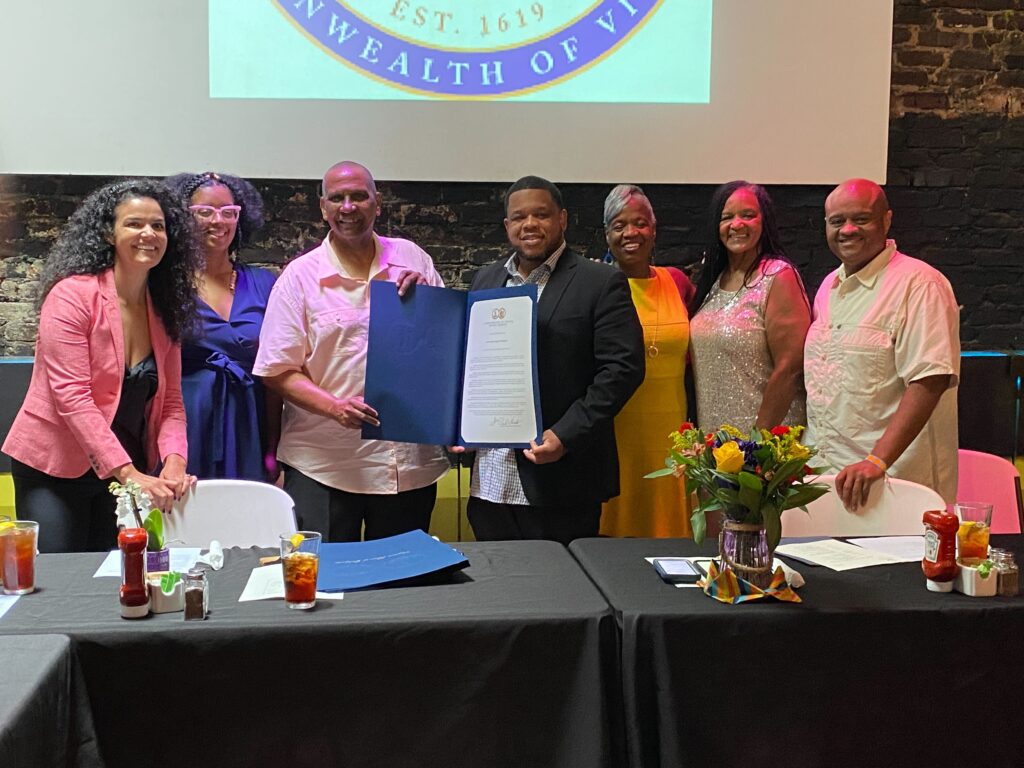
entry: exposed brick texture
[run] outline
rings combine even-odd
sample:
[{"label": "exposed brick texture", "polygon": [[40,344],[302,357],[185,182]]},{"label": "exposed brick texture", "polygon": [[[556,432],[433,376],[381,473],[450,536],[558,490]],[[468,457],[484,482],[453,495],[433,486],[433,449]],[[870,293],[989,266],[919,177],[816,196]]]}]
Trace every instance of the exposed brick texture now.
[{"label": "exposed brick texture", "polygon": [[[962,340],[966,349],[1024,348],[1024,62],[1024,11],[1020,0],[895,0],[888,191],[895,212],[892,234],[904,251],[932,262],[948,276],[963,307]],[[0,176],[0,355],[32,354],[36,320],[34,303],[41,260],[59,228],[85,194],[108,179],[97,177],[37,176]],[[449,285],[465,286],[476,268],[505,254],[500,197],[504,184],[413,183],[380,181],[385,206],[377,229],[383,234],[410,237],[430,252]],[[267,202],[268,224],[242,258],[253,263],[280,265],[323,237],[314,180],[256,181]],[[704,248],[705,209],[713,187],[704,185],[649,185],[647,189],[658,215],[658,262],[692,266]],[[772,188],[786,244],[812,292],[836,262],[824,243],[821,208],[827,187],[789,186]],[[604,252],[600,216],[606,185],[562,185],[570,214],[569,242],[596,257]],[[523,167],[523,173],[544,170]]]}]

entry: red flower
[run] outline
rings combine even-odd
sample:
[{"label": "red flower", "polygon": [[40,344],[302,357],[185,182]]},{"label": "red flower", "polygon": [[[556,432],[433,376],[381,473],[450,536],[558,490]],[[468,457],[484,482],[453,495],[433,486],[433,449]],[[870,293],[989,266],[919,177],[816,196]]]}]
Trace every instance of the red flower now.
[{"label": "red flower", "polygon": [[817,474],[816,471],[806,464],[803,468],[804,473],[805,477],[806,475],[810,475]]},{"label": "red flower", "polygon": [[685,431],[693,429],[693,424],[687,421],[681,424],[678,431],[681,433],[685,432]]},{"label": "red flower", "polygon": [[706,437],[705,443],[708,448],[714,448],[714,435],[709,433]]},{"label": "red flower", "polygon": [[789,427],[780,425],[780,426],[773,427],[770,431],[771,435],[779,437],[787,435],[790,431]]}]

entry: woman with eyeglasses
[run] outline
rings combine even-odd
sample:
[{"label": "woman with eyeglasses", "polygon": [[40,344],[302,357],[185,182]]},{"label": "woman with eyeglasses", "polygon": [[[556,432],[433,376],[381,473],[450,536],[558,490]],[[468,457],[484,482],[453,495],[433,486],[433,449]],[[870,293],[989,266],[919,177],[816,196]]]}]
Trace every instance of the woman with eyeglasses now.
[{"label": "woman with eyeglasses", "polygon": [[108,489],[111,480],[136,482],[165,512],[195,481],[186,471],[186,427],[180,388],[180,342],[195,321],[194,275],[201,258],[187,211],[163,185],[143,178],[114,182],[90,194],[71,217],[50,252],[41,277],[41,302],[35,360],[28,393],[2,447],[11,458],[17,516],[40,522],[38,547],[41,552],[106,551],[116,546],[115,500]]},{"label": "woman with eyeglasses", "polygon": [[267,302],[275,277],[270,271],[242,264],[237,258],[239,250],[263,224],[263,205],[259,193],[249,182],[234,176],[209,172],[200,174],[179,174],[166,181],[190,210],[199,232],[205,260],[196,277],[200,326],[194,337],[186,340],[182,348],[182,390],[188,419],[189,471],[200,478],[234,478],[275,482],[279,474],[276,455],[281,415],[281,398],[266,389],[252,371]]}]

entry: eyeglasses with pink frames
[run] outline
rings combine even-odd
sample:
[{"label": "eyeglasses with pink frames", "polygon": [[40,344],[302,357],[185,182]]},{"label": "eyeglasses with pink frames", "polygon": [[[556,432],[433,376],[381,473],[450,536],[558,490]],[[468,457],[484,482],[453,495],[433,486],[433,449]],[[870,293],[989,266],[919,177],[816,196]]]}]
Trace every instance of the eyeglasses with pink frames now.
[{"label": "eyeglasses with pink frames", "polygon": [[211,220],[218,214],[223,221],[236,221],[239,217],[242,206],[236,205],[227,205],[218,207],[207,205],[190,205],[189,209],[195,217],[201,220]]}]

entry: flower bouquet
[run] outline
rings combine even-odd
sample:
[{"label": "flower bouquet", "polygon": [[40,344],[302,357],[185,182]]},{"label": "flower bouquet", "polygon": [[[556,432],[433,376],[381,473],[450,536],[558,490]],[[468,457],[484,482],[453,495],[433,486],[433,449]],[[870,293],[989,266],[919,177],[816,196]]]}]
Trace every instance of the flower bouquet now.
[{"label": "flower bouquet", "polygon": [[[736,555],[741,565],[757,565],[756,570],[762,571],[771,564],[771,555],[781,539],[781,512],[798,506],[806,511],[806,505],[829,491],[829,485],[809,481],[817,472],[806,465],[816,451],[799,442],[804,427],[779,426],[748,435],[729,425],[724,425],[714,433],[706,433],[686,421],[670,437],[672,444],[664,467],[645,476],[651,478],[672,474],[685,477],[687,493],[697,492],[701,502],[691,516],[694,540],[701,544],[706,534],[706,512],[721,509],[725,518],[725,529],[719,543],[723,558],[730,565]],[[730,546],[726,535],[737,537],[748,532],[760,532],[764,553],[743,553],[744,545]]]}]

